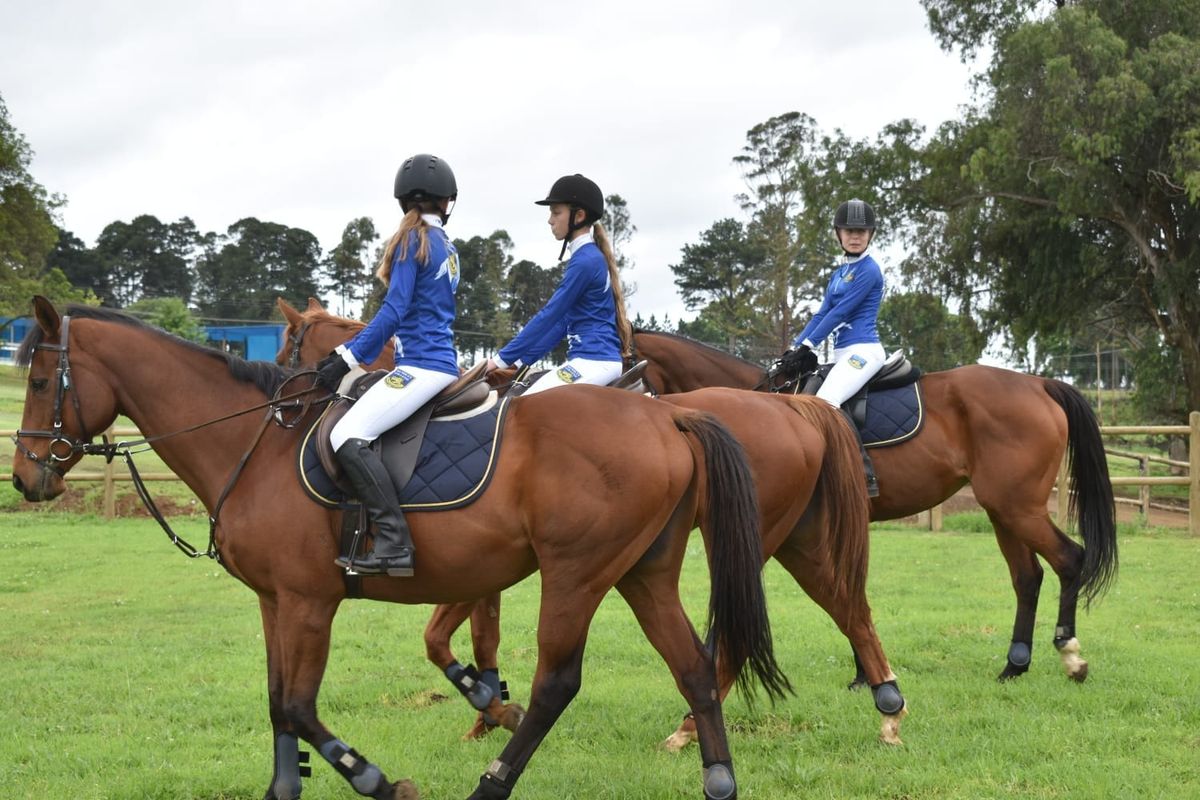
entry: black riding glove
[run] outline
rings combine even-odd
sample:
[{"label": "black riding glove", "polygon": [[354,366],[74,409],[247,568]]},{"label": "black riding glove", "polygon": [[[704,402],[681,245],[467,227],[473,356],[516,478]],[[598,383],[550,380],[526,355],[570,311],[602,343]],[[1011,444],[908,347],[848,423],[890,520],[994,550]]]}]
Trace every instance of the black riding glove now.
[{"label": "black riding glove", "polygon": [[335,351],[328,355],[316,365],[317,377],[317,383],[332,391],[337,391],[343,378],[348,374],[351,368],[341,354]]},{"label": "black riding glove", "polygon": [[791,375],[799,375],[806,374],[815,370],[818,364],[817,356],[807,345],[801,344],[795,349],[786,351],[779,359],[780,368]]}]

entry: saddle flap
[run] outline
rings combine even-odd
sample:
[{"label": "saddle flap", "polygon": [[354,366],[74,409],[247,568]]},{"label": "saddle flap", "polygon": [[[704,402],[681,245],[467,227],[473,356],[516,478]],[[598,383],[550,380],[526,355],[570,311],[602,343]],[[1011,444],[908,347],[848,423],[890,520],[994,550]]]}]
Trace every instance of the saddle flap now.
[{"label": "saddle flap", "polygon": [[[353,491],[348,482],[342,474],[340,466],[334,453],[330,438],[333,428],[349,410],[354,402],[347,397],[338,397],[330,403],[328,408],[318,421],[314,433],[316,450],[321,465],[338,488],[348,495],[352,495]],[[365,374],[357,383],[375,374],[377,381],[383,372]],[[352,387],[352,392],[357,387]]]}]

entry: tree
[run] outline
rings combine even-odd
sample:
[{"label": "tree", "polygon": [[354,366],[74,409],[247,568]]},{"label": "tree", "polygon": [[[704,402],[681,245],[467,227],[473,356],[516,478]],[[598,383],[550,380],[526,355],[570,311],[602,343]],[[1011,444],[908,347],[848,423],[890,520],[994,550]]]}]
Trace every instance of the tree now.
[{"label": "tree", "polygon": [[719,221],[702,233],[698,244],[684,244],[680,262],[670,266],[685,306],[690,310],[703,309],[706,319],[705,336],[715,337],[732,351],[738,340],[752,336],[758,327],[759,310],[754,304],[759,286],[767,280],[766,256],[761,239],[752,238],[743,224],[730,217]]},{"label": "tree", "polygon": [[618,271],[621,277],[623,295],[627,299],[634,295],[637,289],[637,284],[627,280],[626,273],[634,269],[634,262],[627,254],[626,247],[638,229],[632,222],[627,202],[620,194],[610,194],[605,199],[605,214],[601,221],[608,233]]},{"label": "tree", "polygon": [[986,342],[971,316],[952,314],[942,300],[931,293],[918,291],[887,295],[881,306],[878,323],[881,340],[887,350],[903,349],[912,361],[926,371],[938,371],[978,362]]},{"label": "tree", "polygon": [[276,309],[275,298],[281,296],[294,306],[305,306],[308,297],[317,295],[321,258],[320,243],[310,232],[276,223],[263,222],[253,218],[244,218],[230,226],[224,236],[206,236],[201,240],[204,251],[197,264],[198,285],[197,289],[198,305],[204,316],[213,318],[263,320],[269,319]]},{"label": "tree", "polygon": [[0,95],[0,315],[14,317],[28,314],[31,296],[41,293],[56,302],[73,301],[88,302],[92,296],[84,289],[75,289],[58,268],[47,267],[47,257],[59,238],[53,215],[62,202],[60,198],[50,195],[28,172],[33,153],[22,134],[11,125],[6,105]]},{"label": "tree", "polygon": [[143,214],[129,222],[115,221],[106,226],[98,238],[93,252],[104,273],[105,294],[100,295],[103,304],[120,308],[127,307],[141,298],[178,297],[186,303],[190,300],[195,282],[192,267],[200,237],[191,219],[186,217],[167,225],[152,215]]},{"label": "tree", "polygon": [[481,350],[486,353],[503,344],[511,334],[511,324],[504,291],[512,261],[511,252],[513,243],[506,231],[498,230],[487,237],[476,236],[467,241],[455,240],[454,244],[459,253],[460,281],[456,300],[457,308],[455,330],[458,350],[464,354]]},{"label": "tree", "polygon": [[175,297],[148,297],[137,301],[124,309],[129,313],[144,320],[149,324],[192,342],[205,343],[207,339],[205,330],[189,309],[182,299]]},{"label": "tree", "polygon": [[351,221],[344,229],[339,244],[334,247],[324,263],[325,273],[328,277],[328,282],[322,286],[323,290],[330,291],[340,300],[339,315],[345,316],[347,304],[365,299],[370,292],[374,273],[374,266],[364,260],[365,253],[379,236],[370,217],[361,217]]},{"label": "tree", "polygon": [[47,257],[47,267],[59,269],[70,283],[76,286],[88,287],[102,303],[105,299],[114,296],[108,273],[98,254],[72,233],[68,231],[59,229],[57,242]]},{"label": "tree", "polygon": [[[966,313],[977,312],[985,331],[1004,331],[1019,353],[1039,337],[1076,335],[1100,319],[1121,320],[1126,330],[1155,329],[1164,347],[1178,351],[1190,408],[1200,408],[1200,4],[1149,0],[1084,0],[1056,9],[1045,18],[1017,22],[998,41],[986,76],[987,98],[963,120],[944,124],[924,151],[924,174],[915,182],[913,218],[921,248],[905,265],[905,272],[960,300]],[[970,4],[941,3],[965,13]],[[966,16],[959,27],[975,24]]]}]

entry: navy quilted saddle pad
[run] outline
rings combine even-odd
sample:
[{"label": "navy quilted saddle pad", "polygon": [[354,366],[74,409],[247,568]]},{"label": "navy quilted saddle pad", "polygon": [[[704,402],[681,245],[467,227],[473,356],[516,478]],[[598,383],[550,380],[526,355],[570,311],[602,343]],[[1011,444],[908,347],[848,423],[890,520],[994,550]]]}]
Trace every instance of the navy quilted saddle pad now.
[{"label": "navy quilted saddle pad", "polygon": [[[414,510],[445,510],[466,506],[482,494],[493,473],[499,448],[500,434],[509,398],[503,398],[489,407],[464,414],[431,419],[427,426],[412,478],[398,492],[403,508]],[[323,468],[317,455],[313,424],[299,446],[299,469],[301,483],[311,498],[328,507],[342,507],[351,500],[333,481]],[[386,432],[374,445],[386,450],[390,441]]]}]

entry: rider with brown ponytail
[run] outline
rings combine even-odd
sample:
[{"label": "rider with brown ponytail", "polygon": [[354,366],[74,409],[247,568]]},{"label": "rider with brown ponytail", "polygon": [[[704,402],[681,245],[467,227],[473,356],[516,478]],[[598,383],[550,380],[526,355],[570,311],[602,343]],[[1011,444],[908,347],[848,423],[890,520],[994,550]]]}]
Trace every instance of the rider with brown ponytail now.
[{"label": "rider with brown ponytail", "polygon": [[604,214],[604,197],[598,185],[582,175],[576,174],[557,179],[545,199],[535,202],[550,208],[549,224],[556,239],[564,242],[560,257],[569,249],[571,254],[561,282],[548,302],[490,362],[489,368],[530,365],[543,357],[566,336],[568,343],[567,361],[547,372],[531,385],[525,394],[577,383],[606,385],[621,375],[624,358],[631,354],[632,331],[626,315],[622,290],[610,242],[599,220]]}]

